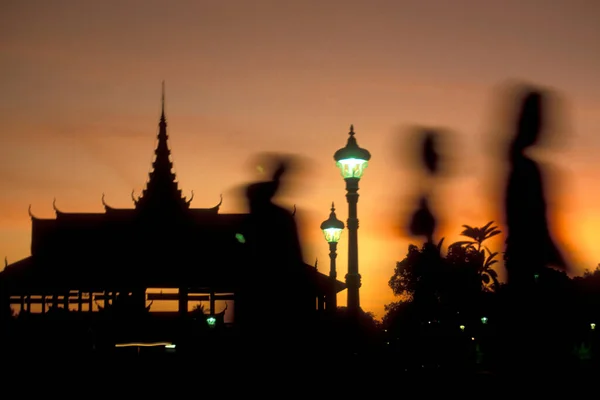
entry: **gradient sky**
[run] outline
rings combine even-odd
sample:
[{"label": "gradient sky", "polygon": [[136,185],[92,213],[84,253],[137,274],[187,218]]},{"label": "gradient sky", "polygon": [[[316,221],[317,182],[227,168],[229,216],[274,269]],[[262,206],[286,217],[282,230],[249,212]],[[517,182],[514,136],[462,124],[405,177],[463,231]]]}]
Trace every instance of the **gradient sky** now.
[{"label": "gradient sky", "polygon": [[[442,230],[448,241],[457,240],[462,224],[481,225],[492,219],[501,222],[501,208],[493,202],[489,174],[494,160],[481,154],[494,151],[488,138],[500,122],[494,117],[497,86],[510,79],[522,79],[559,89],[565,101],[561,111],[561,133],[570,136],[549,158],[562,172],[563,195],[552,203],[556,211],[553,223],[578,271],[600,263],[598,187],[600,140],[595,133],[600,125],[600,3],[594,0],[314,1],[160,1],[156,0],[88,1],[0,1],[0,255],[13,262],[29,255],[31,223],[26,210],[30,203],[35,216],[53,217],[53,197],[62,211],[102,212],[101,193],[113,207],[131,207],[130,191],[143,189],[152,159],[159,116],[161,80],[166,80],[167,116],[175,167],[183,193],[195,190],[194,207],[213,207],[224,193],[223,213],[241,210],[235,190],[256,175],[248,158],[264,150],[299,154],[310,161],[288,206],[297,203],[306,261],[312,264],[318,256],[321,271],[328,270],[328,248],[318,227],[336,201],[339,219],[347,219],[344,183],[331,156],[346,143],[349,124],[354,124],[359,145],[371,151],[372,160],[359,187],[359,265],[363,279],[362,308],[383,315],[383,306],[394,298],[387,284],[397,260],[404,258],[409,240],[399,227],[415,182],[403,167],[400,141],[406,127],[416,124],[446,127],[456,134],[453,158],[461,162],[453,178],[440,187]],[[339,245],[338,276],[346,275],[347,242],[344,234]],[[502,251],[500,237],[491,246]]]}]

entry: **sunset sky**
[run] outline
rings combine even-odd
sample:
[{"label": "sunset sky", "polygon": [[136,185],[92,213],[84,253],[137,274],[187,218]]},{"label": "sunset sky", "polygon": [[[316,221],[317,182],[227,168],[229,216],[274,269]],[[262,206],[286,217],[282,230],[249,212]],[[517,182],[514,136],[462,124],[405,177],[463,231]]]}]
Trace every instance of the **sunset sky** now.
[{"label": "sunset sky", "polygon": [[[101,195],[113,207],[133,207],[129,193],[143,189],[150,168],[159,121],[161,81],[165,80],[168,130],[176,172],[184,194],[195,192],[193,207],[213,207],[223,192],[222,213],[241,211],[237,189],[257,176],[250,157],[265,151],[292,153],[304,157],[308,163],[291,199],[283,199],[290,210],[297,205],[306,263],[319,259],[320,271],[328,271],[328,247],[318,227],[328,216],[331,202],[336,202],[338,219],[347,220],[344,182],[332,159],[335,151],[345,145],[350,124],[354,124],[358,144],[370,151],[373,157],[359,186],[359,268],[362,275],[361,306],[381,318],[384,305],[395,299],[387,284],[396,262],[404,257],[410,240],[400,228],[416,183],[406,168],[401,141],[412,124],[447,128],[455,135],[452,158],[460,163],[437,191],[442,233],[448,242],[458,240],[462,224],[481,226],[492,219],[502,223],[501,204],[496,204],[491,173],[500,159],[491,135],[502,128],[496,113],[498,86],[513,78],[556,88],[562,95],[558,132],[568,137],[544,155],[560,172],[561,195],[552,202],[556,236],[562,239],[577,273],[599,264],[600,202],[598,155],[600,151],[600,3],[593,0],[434,0],[174,1],[142,0],[65,1],[0,1],[0,255],[11,263],[29,255],[31,224],[27,207],[38,217],[53,217],[52,198],[61,211],[102,212]],[[338,277],[346,275],[347,234],[343,234],[338,249]],[[502,252],[503,237],[496,239],[490,247]],[[346,305],[345,291],[339,304]]]}]

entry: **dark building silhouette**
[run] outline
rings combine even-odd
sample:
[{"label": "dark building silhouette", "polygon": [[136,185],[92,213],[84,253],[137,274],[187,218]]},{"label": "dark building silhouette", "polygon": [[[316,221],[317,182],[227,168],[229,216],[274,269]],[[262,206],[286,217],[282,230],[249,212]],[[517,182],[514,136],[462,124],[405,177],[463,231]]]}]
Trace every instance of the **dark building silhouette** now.
[{"label": "dark building silhouette", "polygon": [[[193,208],[178,187],[170,157],[163,98],[155,158],[146,187],[138,198],[132,194],[134,207],[129,209],[112,208],[102,200],[105,209],[104,213],[67,213],[55,208],[56,218],[47,219],[35,217],[30,211],[32,223],[31,255],[6,267],[0,274],[1,302],[20,305],[21,312],[31,312],[33,304],[43,315],[56,308],[73,309],[82,312],[94,312],[119,304],[127,304],[127,313],[145,312],[159,301],[178,301],[181,316],[191,315],[190,302],[208,302],[203,314],[220,317],[227,301],[228,313],[234,315],[233,321],[251,320],[251,316],[240,315],[245,309],[250,314],[260,310],[268,311],[272,304],[239,304],[238,292],[265,291],[259,296],[251,296],[253,300],[284,303],[290,299],[280,298],[294,276],[294,293],[298,292],[298,283],[302,282],[301,292],[312,301],[302,303],[312,315],[323,308],[331,291],[339,292],[345,288],[345,284],[319,272],[312,266],[301,262],[301,268],[289,266],[281,250],[273,248],[268,268],[263,268],[246,241],[253,233],[245,232],[252,223],[250,214],[219,214],[220,203],[211,208]],[[149,288],[172,289],[149,293]],[[253,282],[264,283],[255,287],[248,287]],[[276,316],[270,315],[271,322],[277,321]]]}]

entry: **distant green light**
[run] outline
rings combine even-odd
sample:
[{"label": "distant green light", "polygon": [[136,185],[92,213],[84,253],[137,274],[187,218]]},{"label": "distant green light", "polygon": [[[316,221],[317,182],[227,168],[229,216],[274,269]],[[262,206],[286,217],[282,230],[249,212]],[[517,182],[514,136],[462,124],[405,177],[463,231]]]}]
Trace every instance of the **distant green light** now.
[{"label": "distant green light", "polygon": [[482,317],[481,320],[482,324],[487,324],[488,318],[486,317]]},{"label": "distant green light", "polygon": [[212,316],[211,316],[206,319],[207,323],[210,327],[214,327],[216,324],[216,318]]},{"label": "distant green light", "polygon": [[243,243],[245,243],[245,237],[240,233],[236,233],[235,236],[238,241],[238,242]]}]

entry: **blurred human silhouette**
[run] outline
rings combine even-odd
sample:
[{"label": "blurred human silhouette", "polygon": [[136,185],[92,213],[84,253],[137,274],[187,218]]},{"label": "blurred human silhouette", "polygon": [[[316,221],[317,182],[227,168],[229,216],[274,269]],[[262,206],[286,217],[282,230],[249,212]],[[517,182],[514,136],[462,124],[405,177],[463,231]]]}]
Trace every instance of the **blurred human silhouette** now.
[{"label": "blurred human silhouette", "polygon": [[544,107],[545,97],[542,91],[535,89],[525,89],[516,122],[515,133],[509,148],[508,161],[510,170],[506,190],[505,207],[507,230],[506,266],[511,284],[517,286],[533,284],[542,267],[553,267],[566,270],[567,266],[564,257],[553,239],[548,225],[547,208],[541,169],[539,164],[526,153],[527,149],[532,149],[541,138],[544,127]]},{"label": "blurred human silhouette", "polygon": [[417,193],[417,199],[416,205],[408,226],[408,231],[411,236],[421,237],[425,238],[426,243],[433,243],[435,231],[437,226],[437,219],[431,208],[432,199],[435,193],[435,187],[436,179],[441,178],[446,172],[446,164],[442,153],[441,131],[429,128],[422,128],[420,127],[415,129],[414,133],[409,143],[403,143],[402,145],[410,148],[411,153],[408,159],[412,161],[411,169],[415,170],[418,182]]},{"label": "blurred human silhouette", "polygon": [[443,260],[440,252],[442,241],[435,237],[438,225],[438,219],[431,206],[436,190],[438,179],[443,177],[446,172],[447,162],[441,140],[442,131],[429,128],[418,127],[413,130],[409,140],[401,144],[403,151],[409,151],[404,158],[410,161],[409,169],[413,171],[416,181],[416,201],[410,214],[406,228],[410,236],[424,239],[424,245],[420,246],[409,245],[409,250],[415,269],[420,271],[419,277],[415,283],[411,301],[411,309],[415,311],[418,316],[411,327],[405,327],[403,333],[409,343],[409,351],[405,356],[413,361],[403,360],[405,362],[424,362],[429,359],[431,363],[439,363],[443,356],[444,349],[440,346],[441,342],[430,338],[422,328],[423,320],[436,320],[438,311],[441,286],[441,275]]},{"label": "blurred human silhouette", "polygon": [[426,238],[426,243],[430,244],[433,243],[433,236],[436,226],[436,220],[429,206],[427,195],[422,195],[418,203],[418,206],[412,217],[409,229],[411,234],[415,236],[421,236]]},{"label": "blurred human silhouette", "polygon": [[547,127],[546,107],[550,94],[537,88],[524,86],[519,91],[516,103],[517,109],[516,118],[512,121],[514,129],[508,148],[508,175],[505,190],[505,213],[507,237],[506,243],[505,264],[508,275],[509,297],[505,308],[501,334],[504,345],[502,359],[508,358],[516,372],[530,369],[550,371],[555,370],[567,360],[568,348],[565,343],[568,315],[569,293],[562,281],[554,278],[556,269],[564,272],[568,271],[568,266],[549,228],[547,199],[543,177],[552,178],[529,153],[544,137]]},{"label": "blurred human silhouette", "polygon": [[238,321],[249,336],[266,351],[275,349],[285,342],[292,343],[290,337],[298,337],[302,327],[295,322],[305,323],[315,308],[315,295],[310,292],[295,218],[291,212],[275,203],[274,199],[282,183],[282,178],[288,167],[289,160],[280,158],[270,181],[256,182],[247,186],[246,195],[249,207],[249,213],[245,233],[249,254],[250,263],[242,273],[242,294],[243,300],[237,310]]}]

